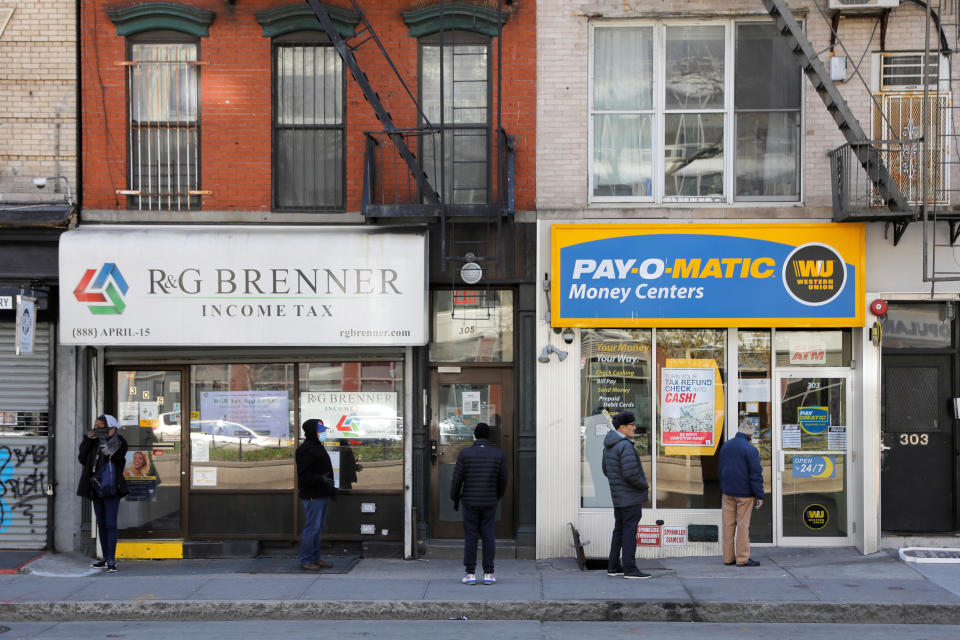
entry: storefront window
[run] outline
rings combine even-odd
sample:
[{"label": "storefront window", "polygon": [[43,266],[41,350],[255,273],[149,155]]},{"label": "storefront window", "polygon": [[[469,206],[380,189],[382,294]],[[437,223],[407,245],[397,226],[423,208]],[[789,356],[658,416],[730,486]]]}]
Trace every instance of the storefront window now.
[{"label": "storefront window", "polygon": [[[772,429],[771,406],[771,334],[769,330],[750,331],[740,329],[738,336],[738,423],[731,422],[728,437],[733,438],[739,423],[746,420],[752,423],[755,429],[752,441],[760,453],[764,488],[765,493],[772,493]],[[750,535],[751,543],[773,543],[773,500],[765,500],[761,509],[751,516]]]},{"label": "storefront window", "polygon": [[609,486],[601,468],[604,440],[610,428],[610,418],[619,412],[628,411],[635,414],[637,428],[634,442],[649,482],[653,481],[650,450],[651,428],[651,330],[585,329],[581,331],[581,417],[581,506],[587,508],[612,508]]},{"label": "storefront window", "polygon": [[717,458],[724,422],[724,401],[726,345],[726,329],[663,329],[656,332],[659,430],[656,477],[656,507],[671,509],[719,509],[721,505]]},{"label": "storefront window", "polygon": [[292,489],[294,477],[294,452],[297,441],[297,427],[293,423],[293,364],[212,364],[191,366],[191,397],[190,434],[191,487],[195,489]]},{"label": "storefront window", "polygon": [[320,418],[328,427],[324,442],[334,466],[335,480],[341,490],[403,490],[403,382],[401,362],[380,361],[374,362],[312,363],[299,365],[300,414],[298,424],[309,418]]},{"label": "storefront window", "polygon": [[787,330],[777,330],[775,340],[777,366],[809,366],[832,367],[849,367],[852,359],[852,346],[850,330],[797,331]]},{"label": "storefront window", "polygon": [[430,360],[434,362],[513,362],[513,295],[511,290],[446,290],[433,292],[433,317],[432,338],[429,349]]}]

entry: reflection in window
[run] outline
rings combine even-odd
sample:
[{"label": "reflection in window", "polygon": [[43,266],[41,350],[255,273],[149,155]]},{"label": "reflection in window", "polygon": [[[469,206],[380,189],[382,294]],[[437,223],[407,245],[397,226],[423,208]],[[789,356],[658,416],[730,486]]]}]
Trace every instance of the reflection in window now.
[{"label": "reflection in window", "polygon": [[433,319],[432,338],[429,349],[432,362],[513,362],[513,296],[510,290],[479,290],[456,290],[434,291],[433,296]]},{"label": "reflection in window", "polygon": [[608,483],[601,469],[603,442],[610,428],[609,419],[614,415],[625,410],[635,414],[637,427],[634,442],[649,482],[653,483],[650,447],[651,431],[651,330],[583,329],[581,333],[581,507],[613,508]]},{"label": "reflection in window", "polygon": [[[752,442],[757,447],[760,454],[764,487],[765,492],[772,492],[772,427],[771,404],[771,334],[769,330],[740,330],[738,334],[738,423],[731,422],[728,432],[730,438],[735,437],[739,421],[749,421],[754,425],[755,431]],[[761,509],[752,515],[750,530],[750,542],[773,543],[772,513],[773,501],[766,499]]]},{"label": "reflection in window", "polygon": [[887,315],[883,323],[883,338],[882,345],[884,349],[949,349],[952,343],[952,324],[955,314],[955,308],[952,302],[945,303],[890,303]]},{"label": "reflection in window", "polygon": [[[721,495],[718,476],[717,455],[718,447],[702,447],[664,446],[663,405],[663,394],[658,394],[659,439],[657,453],[656,488],[656,507],[661,508],[705,508],[712,509],[721,507]],[[664,368],[713,369],[720,374],[720,386],[713,405],[714,419],[723,422],[726,350],[726,331],[709,329],[690,330],[676,329],[662,329],[657,331],[657,379],[662,380]],[[685,453],[685,449],[698,451],[693,455]],[[714,453],[707,455],[701,453],[712,448]],[[685,429],[689,425],[681,424]]]},{"label": "reflection in window", "polygon": [[294,459],[298,428],[292,423],[293,405],[293,364],[210,364],[191,366],[191,395],[192,407],[190,423],[191,461],[191,484],[193,488],[217,489],[293,489]]},{"label": "reflection in window", "polygon": [[298,424],[310,418],[320,418],[329,429],[321,436],[333,463],[336,481],[341,490],[401,490],[403,485],[403,388],[402,363],[393,361],[371,362],[336,362],[301,364],[299,371],[300,413]]}]

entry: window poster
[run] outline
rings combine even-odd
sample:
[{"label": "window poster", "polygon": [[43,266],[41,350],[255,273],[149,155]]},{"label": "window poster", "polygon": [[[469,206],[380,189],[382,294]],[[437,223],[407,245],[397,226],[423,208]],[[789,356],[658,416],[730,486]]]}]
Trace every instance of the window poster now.
[{"label": "window poster", "polygon": [[359,391],[355,392],[300,392],[300,409],[301,421],[311,418],[321,419],[330,429],[329,438],[347,438],[359,440],[396,439],[402,436],[402,421],[399,394],[394,391]]},{"label": "window poster", "polygon": [[192,467],[192,487],[217,487],[217,467]]},{"label": "window poster", "polygon": [[781,426],[782,448],[785,449],[800,449],[802,444],[801,435],[801,429],[799,424],[784,424]]},{"label": "window poster", "polygon": [[202,392],[200,400],[200,423],[198,429],[191,423],[191,430],[211,433],[226,422],[232,422],[254,431],[257,435],[278,438],[289,437],[290,429],[290,403],[288,391],[226,391],[224,392]]},{"label": "window poster", "polygon": [[134,427],[139,426],[139,402],[118,402],[118,422],[119,426],[130,426]]},{"label": "window poster", "polygon": [[477,415],[481,414],[481,391],[464,391],[462,394],[462,411],[463,415]]},{"label": "window poster", "polygon": [[667,446],[715,446],[715,390],[714,369],[665,368],[661,370],[661,422],[662,445]]},{"label": "window poster", "polygon": [[150,451],[139,450],[127,451],[123,475],[127,483],[129,493],[126,497],[126,501],[137,502],[145,501],[149,502],[156,501],[156,491],[159,479]]},{"label": "window poster", "polygon": [[139,420],[139,426],[152,428],[159,425],[159,407],[156,401],[138,402]]},{"label": "window poster", "polygon": [[847,441],[846,426],[838,425],[828,426],[827,441],[827,448],[832,451],[845,451],[847,447]]},{"label": "window poster", "polygon": [[650,414],[649,362],[650,354],[649,345],[629,340],[608,340],[594,339],[586,346],[585,361],[587,381],[586,385],[589,396],[587,413],[594,415],[604,413],[612,415],[626,411],[634,413],[639,421],[643,421],[643,416]]}]

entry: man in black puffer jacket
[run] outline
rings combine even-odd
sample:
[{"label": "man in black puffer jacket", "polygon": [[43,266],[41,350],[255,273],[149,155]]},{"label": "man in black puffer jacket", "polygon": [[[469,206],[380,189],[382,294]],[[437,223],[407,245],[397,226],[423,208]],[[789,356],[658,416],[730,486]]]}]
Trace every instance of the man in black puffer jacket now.
[{"label": "man in black puffer jacket", "polygon": [[300,559],[301,568],[308,571],[318,571],[325,568],[331,568],[333,564],[320,558],[321,536],[325,526],[328,502],[337,492],[334,481],[332,462],[320,439],[321,435],[325,438],[326,427],[320,419],[308,419],[302,425],[304,439],[295,452],[299,494],[303,504],[305,525],[301,538]]},{"label": "man in black puffer jacket", "polygon": [[609,431],[604,441],[604,449],[602,461],[602,471],[608,480],[614,507],[615,521],[608,561],[608,576],[622,575],[626,578],[650,578],[651,575],[638,571],[635,558],[637,527],[642,515],[642,506],[648,499],[648,483],[633,441],[636,427],[634,414],[624,411],[613,418],[614,430]]},{"label": "man in black puffer jacket", "polygon": [[450,496],[456,509],[459,502],[463,504],[464,550],[465,575],[462,582],[471,585],[477,584],[476,572],[477,540],[482,539],[483,548],[482,561],[484,573],[483,584],[494,584],[495,535],[494,530],[497,505],[505,493],[507,484],[507,471],[504,453],[489,443],[490,427],[484,423],[478,423],[474,432],[475,441],[473,445],[464,449],[459,453],[453,473]]}]

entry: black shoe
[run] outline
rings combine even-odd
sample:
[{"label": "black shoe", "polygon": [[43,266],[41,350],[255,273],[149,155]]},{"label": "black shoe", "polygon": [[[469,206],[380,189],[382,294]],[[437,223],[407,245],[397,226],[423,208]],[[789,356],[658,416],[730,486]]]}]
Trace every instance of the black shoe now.
[{"label": "black shoe", "polygon": [[623,577],[626,579],[647,579],[652,577],[651,575],[637,570],[635,570],[628,572],[624,571]]},{"label": "black shoe", "polygon": [[616,568],[614,569],[608,569],[607,574],[609,576],[614,577],[618,576],[623,575],[624,572],[622,568]]},{"label": "black shoe", "polygon": [[118,569],[116,564],[115,563],[111,563],[107,565],[107,573],[114,573],[118,572]]},{"label": "black shoe", "polygon": [[731,566],[735,564],[735,562],[724,562],[725,566]]},{"label": "black shoe", "polygon": [[101,560],[92,563],[89,565],[93,568],[101,569],[107,566],[107,564],[105,560]]},{"label": "black shoe", "polygon": [[761,565],[758,561],[751,559],[746,560],[743,564],[739,564],[736,566],[747,567],[753,567]]}]

